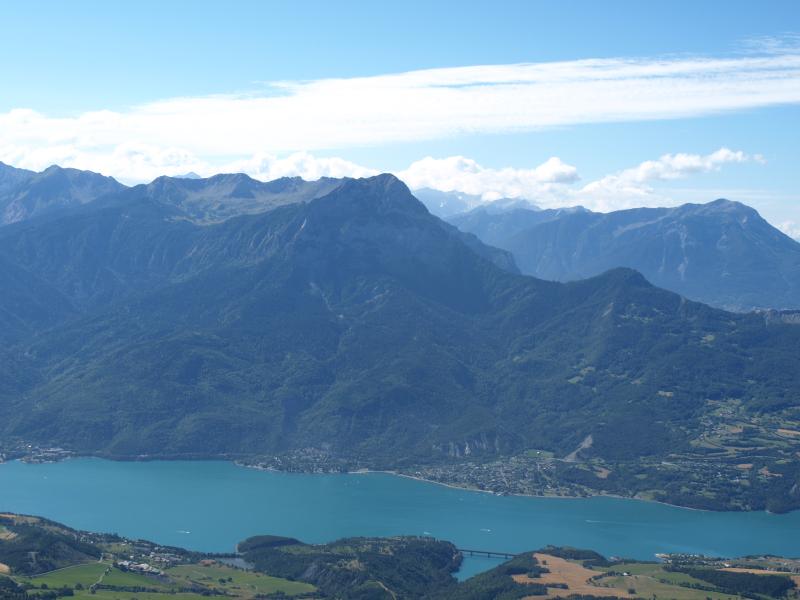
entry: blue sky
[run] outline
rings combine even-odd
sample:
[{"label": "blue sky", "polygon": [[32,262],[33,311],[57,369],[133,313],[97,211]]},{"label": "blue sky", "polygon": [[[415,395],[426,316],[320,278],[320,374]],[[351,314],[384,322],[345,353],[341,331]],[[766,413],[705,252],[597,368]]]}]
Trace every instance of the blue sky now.
[{"label": "blue sky", "polygon": [[[710,200],[723,195],[752,205],[789,232],[800,233],[796,138],[800,137],[800,5],[796,2],[402,2],[159,2],[6,2],[0,20],[0,55],[3,59],[0,101],[0,161],[38,170],[53,162],[106,172],[128,183],[193,169],[204,174],[234,168],[262,178],[285,174],[361,175],[391,169],[414,186],[426,185],[494,196],[523,195],[546,206],[582,203],[598,210]],[[647,73],[630,75],[631,64]]]}]

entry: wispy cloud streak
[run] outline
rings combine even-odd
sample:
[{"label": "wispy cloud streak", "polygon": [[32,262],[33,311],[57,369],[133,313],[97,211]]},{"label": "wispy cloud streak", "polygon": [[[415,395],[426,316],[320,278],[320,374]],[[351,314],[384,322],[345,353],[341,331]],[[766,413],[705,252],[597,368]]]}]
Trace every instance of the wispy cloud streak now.
[{"label": "wispy cloud streak", "polygon": [[260,153],[315,151],[447,138],[461,135],[515,132],[586,123],[670,119],[800,102],[800,52],[788,48],[759,55],[741,55],[725,58],[598,59],[543,63],[476,66],[425,70],[369,77],[271,83],[265,93],[164,99],[123,111],[95,111],[67,117],[46,115],[27,107],[0,114],[0,160],[38,168],[48,161],[83,165],[95,158],[117,154],[119,164],[108,170],[125,178],[124,158],[133,151],[139,156],[141,169],[148,159],[162,169],[176,162],[221,164],[221,159],[243,158]]}]

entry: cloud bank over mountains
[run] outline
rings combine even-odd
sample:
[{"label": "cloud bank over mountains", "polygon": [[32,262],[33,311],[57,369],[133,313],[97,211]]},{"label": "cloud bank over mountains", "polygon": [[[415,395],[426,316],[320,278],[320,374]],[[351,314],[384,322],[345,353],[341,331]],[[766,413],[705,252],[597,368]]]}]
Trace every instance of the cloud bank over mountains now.
[{"label": "cloud bank over mountains", "polygon": [[[597,59],[432,69],[363,77],[271,82],[253,93],[164,99],[122,110],[101,110],[66,116],[46,115],[26,107],[0,113],[0,161],[37,171],[53,164],[103,172],[127,183],[146,182],[162,174],[244,172],[264,181],[291,174],[314,180],[322,176],[368,176],[383,170],[380,165],[361,165],[332,155],[347,155],[347,149],[455,138],[467,135],[515,133],[588,123],[644,121],[702,116],[752,108],[800,103],[800,48],[784,44],[722,58],[680,56],[634,59]],[[731,164],[763,160],[757,155],[722,148],[709,154],[668,154],[591,181],[582,181],[577,167],[556,156],[537,166],[492,169],[464,156],[425,157],[396,173],[413,188],[423,187],[481,195],[486,201],[502,197],[525,197],[544,207],[581,204],[596,210],[681,203],[687,198],[673,198],[659,189],[660,184],[713,171]]]},{"label": "cloud bank over mountains", "polygon": [[525,198],[544,208],[555,208],[580,204],[593,210],[606,211],[637,206],[667,206],[681,203],[686,200],[670,197],[656,190],[651,184],[660,181],[679,179],[720,169],[724,164],[754,161],[762,162],[763,158],[758,155],[751,156],[743,152],[722,148],[708,155],[686,154],[667,154],[656,160],[648,160],[636,166],[581,185],[578,169],[553,156],[537,167],[529,169],[494,169],[486,168],[465,157],[451,157],[443,159],[426,158],[413,163],[408,169],[395,173],[413,189],[427,187],[443,191],[454,191],[481,196],[488,201],[504,198]]},{"label": "cloud bank over mountains", "polygon": [[[596,211],[607,211],[644,206],[668,206],[684,203],[686,198],[672,197],[652,186],[659,182],[670,181],[720,170],[724,165],[751,162],[764,163],[762,156],[721,148],[706,155],[681,153],[665,155],[589,182],[583,182],[577,168],[554,156],[537,166],[526,168],[489,168],[465,156],[452,156],[443,158],[425,157],[394,173],[412,189],[429,188],[445,192],[457,192],[479,197],[487,203],[503,198],[526,199],[545,209],[581,205]],[[148,181],[162,174],[181,175],[189,171],[207,176],[222,172],[226,173],[241,172],[265,182],[282,177],[299,176],[308,181],[325,177],[367,177],[379,174],[381,170],[337,157],[319,157],[306,152],[296,152],[284,157],[261,153],[246,159],[231,161],[218,167],[181,154],[150,154],[129,146],[125,155],[145,175],[140,181]],[[93,169],[109,174],[102,166],[77,164],[67,161],[61,165]],[[120,156],[107,157],[108,165]],[[152,156],[160,157],[159,161],[147,161]]]},{"label": "cloud bank over mountains", "polygon": [[[486,203],[503,198],[524,198],[543,208],[555,208],[580,204],[595,211],[606,211],[643,206],[670,206],[686,202],[686,198],[672,197],[655,187],[660,182],[682,179],[719,170],[726,165],[750,162],[764,163],[762,156],[721,148],[706,155],[681,153],[665,155],[593,181],[583,182],[577,168],[554,156],[539,165],[528,168],[489,168],[465,156],[452,156],[443,158],[425,157],[394,173],[412,189],[429,188],[446,192],[457,192],[481,197]],[[286,176],[299,176],[310,181],[322,177],[365,177],[379,174],[380,170],[367,165],[361,165],[338,157],[317,157],[309,153],[299,152],[281,158],[267,154],[259,154],[249,159],[227,163],[220,172],[243,172],[257,179],[266,181]],[[204,176],[218,172],[207,165],[194,164],[191,168]]]}]

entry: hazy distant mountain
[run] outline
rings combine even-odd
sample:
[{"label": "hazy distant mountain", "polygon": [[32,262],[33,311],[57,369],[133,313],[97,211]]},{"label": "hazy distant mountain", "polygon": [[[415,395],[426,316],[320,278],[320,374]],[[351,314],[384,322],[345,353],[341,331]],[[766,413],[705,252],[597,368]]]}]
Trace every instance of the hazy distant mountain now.
[{"label": "hazy distant mountain", "polygon": [[486,204],[467,212],[451,216],[447,220],[461,230],[475,235],[485,243],[499,247],[518,234],[544,223],[556,220],[568,215],[588,211],[582,207],[572,207],[560,209],[552,209],[540,210],[518,205],[507,206],[491,204]]},{"label": "hazy distant mountain", "polygon": [[17,222],[65,208],[72,207],[87,203],[104,195],[120,191],[125,187],[112,178],[88,171],[83,171],[52,166],[40,173],[19,169],[0,163],[0,226]]},{"label": "hazy distant mountain", "polygon": [[444,218],[457,214],[468,211],[478,206],[483,203],[481,197],[453,191],[449,192],[445,192],[429,188],[421,188],[413,191],[414,196],[422,202],[431,213],[439,217]]},{"label": "hazy distant mountain", "polygon": [[[386,175],[367,179],[330,181],[331,192],[312,200],[298,181],[273,182],[299,198],[266,211],[201,225],[184,217],[204,193],[164,179],[59,215],[59,220],[37,219],[0,228],[0,259],[32,295],[59,294],[66,311],[30,310],[23,296],[0,294],[0,316],[22,323],[0,348],[0,434],[5,438],[23,439],[118,456],[216,456],[267,453],[314,447],[379,465],[545,449],[566,455],[591,434],[593,445],[586,452],[609,459],[666,455],[689,447],[714,399],[737,398],[737,410],[767,414],[786,409],[787,390],[800,390],[800,328],[757,316],[724,313],[653,287],[632,270],[618,269],[586,281],[563,285],[509,273],[484,258],[491,252],[431,215],[396,178]],[[222,176],[201,181],[228,191],[231,205],[263,188],[245,179]],[[23,280],[35,272],[36,283]]]},{"label": "hazy distant mountain", "polygon": [[464,231],[473,233],[486,243],[511,251],[522,272],[546,279],[564,281],[586,278],[616,267],[628,267],[641,271],[650,282],[693,299],[735,310],[758,308],[800,308],[800,244],[770,225],[753,209],[737,202],[719,200],[703,205],[688,204],[675,208],[644,208],[596,214],[584,209],[549,211],[518,210],[493,214],[478,208],[466,214],[453,217],[449,220]]},{"label": "hazy distant mountain", "polygon": [[537,210],[536,206],[528,200],[504,198],[489,202],[483,200],[481,196],[467,194],[455,191],[445,192],[429,188],[421,188],[413,191],[414,196],[422,202],[431,213],[441,218],[448,218],[480,207],[484,210],[494,211],[501,210],[508,210],[514,208],[526,208],[530,210]]}]

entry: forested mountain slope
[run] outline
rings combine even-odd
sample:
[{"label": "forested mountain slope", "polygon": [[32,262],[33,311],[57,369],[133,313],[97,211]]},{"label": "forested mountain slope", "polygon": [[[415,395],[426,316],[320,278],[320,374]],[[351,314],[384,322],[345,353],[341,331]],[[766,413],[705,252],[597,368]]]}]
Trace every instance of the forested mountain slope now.
[{"label": "forested mountain slope", "polygon": [[690,446],[715,401],[735,400],[750,414],[772,413],[797,407],[800,328],[716,310],[654,287],[636,272],[620,268],[586,281],[560,284],[517,275],[486,259],[501,256],[432,217],[397,178],[386,175],[362,180],[342,180],[322,197],[284,203],[268,211],[200,225],[187,217],[183,207],[141,185],[54,219],[34,219],[0,229],[0,264],[36,276],[44,296],[64,307],[63,315],[46,309],[39,318],[27,303],[0,298],[0,315],[22,323],[3,346],[0,424],[5,439],[24,439],[114,456],[254,455],[314,447],[383,467],[467,455],[506,455],[541,447],[565,456],[591,434],[593,443],[586,453],[611,460],[664,455]]}]

